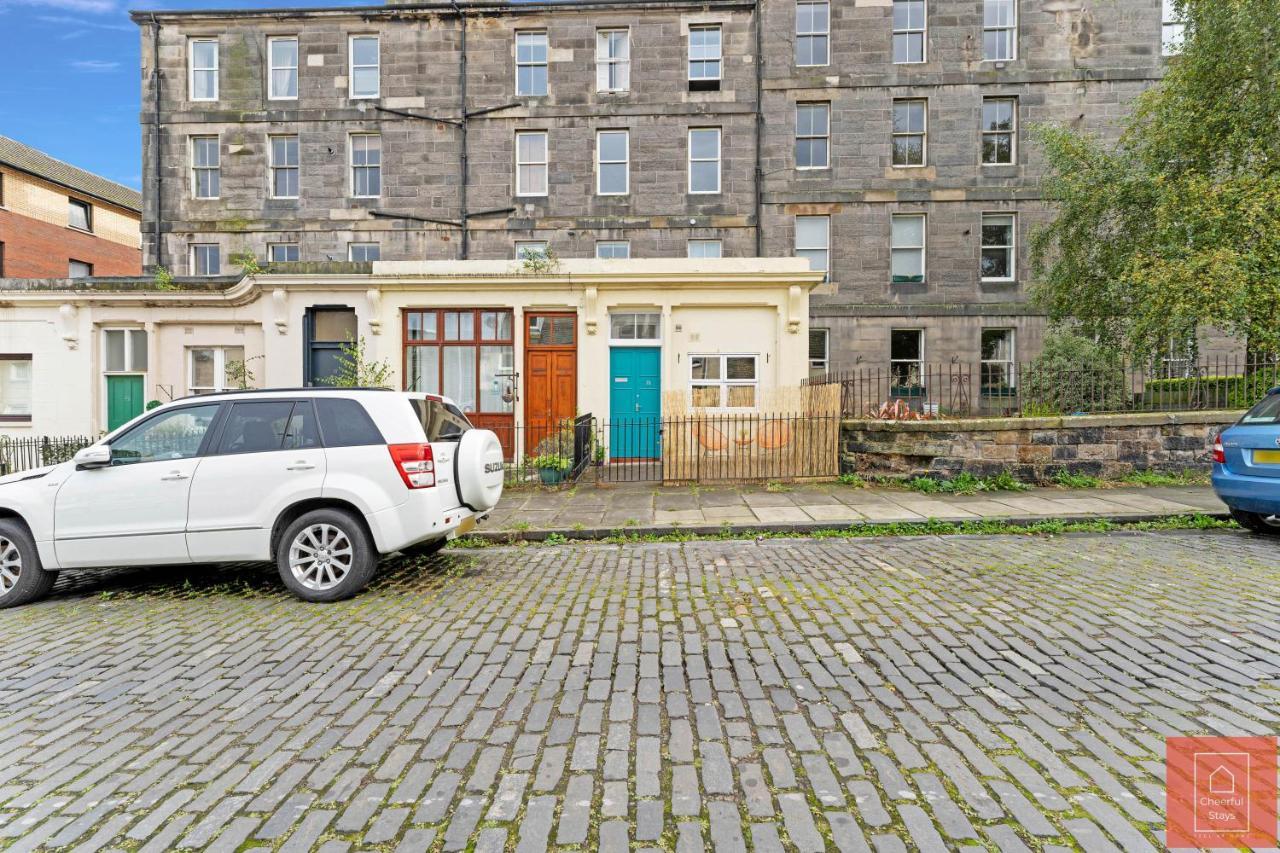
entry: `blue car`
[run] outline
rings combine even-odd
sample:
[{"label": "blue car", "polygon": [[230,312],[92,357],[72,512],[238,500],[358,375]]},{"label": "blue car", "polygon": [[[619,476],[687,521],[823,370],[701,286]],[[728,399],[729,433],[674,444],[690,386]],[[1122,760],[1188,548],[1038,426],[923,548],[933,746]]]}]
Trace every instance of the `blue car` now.
[{"label": "blue car", "polygon": [[1280,534],[1280,388],[1274,388],[1236,423],[1221,433],[1214,445],[1212,483],[1216,493],[1228,507],[1233,518],[1242,526],[1257,533]]}]

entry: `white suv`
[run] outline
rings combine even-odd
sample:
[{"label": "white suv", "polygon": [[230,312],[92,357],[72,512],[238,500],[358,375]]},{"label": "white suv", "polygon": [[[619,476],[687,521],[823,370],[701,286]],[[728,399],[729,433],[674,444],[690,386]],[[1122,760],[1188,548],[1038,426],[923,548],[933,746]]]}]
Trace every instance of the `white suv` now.
[{"label": "white suv", "polygon": [[437,396],[384,390],[308,388],[293,390],[235,392],[182,399],[146,413],[64,463],[0,478],[0,609],[45,596],[62,568],[275,560],[285,586],[307,601],[333,601],[354,595],[370,581],[381,553],[430,553],[472,527],[495,507],[503,491],[503,449],[493,432],[475,429],[453,402]]}]

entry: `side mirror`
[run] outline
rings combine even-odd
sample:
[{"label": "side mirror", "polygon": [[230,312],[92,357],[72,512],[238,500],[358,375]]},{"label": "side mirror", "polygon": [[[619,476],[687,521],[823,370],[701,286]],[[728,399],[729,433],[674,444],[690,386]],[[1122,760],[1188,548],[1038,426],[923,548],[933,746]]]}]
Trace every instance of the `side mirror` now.
[{"label": "side mirror", "polygon": [[111,465],[111,449],[109,445],[91,445],[76,452],[73,459],[78,469],[96,468]]}]

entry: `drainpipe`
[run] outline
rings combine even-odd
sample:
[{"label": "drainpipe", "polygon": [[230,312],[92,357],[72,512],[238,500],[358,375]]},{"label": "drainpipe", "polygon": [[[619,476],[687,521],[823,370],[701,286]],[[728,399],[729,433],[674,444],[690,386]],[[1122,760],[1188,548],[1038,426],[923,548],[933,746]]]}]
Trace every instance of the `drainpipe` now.
[{"label": "drainpipe", "polygon": [[162,153],[160,149],[162,81],[159,52],[159,26],[154,13],[151,13],[153,60],[152,88],[154,100],[153,108],[152,152],[154,171],[154,208],[153,237],[155,257],[154,264],[157,268],[163,265],[163,247],[161,235],[161,224],[163,204]]},{"label": "drainpipe", "polygon": [[762,140],[763,124],[762,101],[762,35],[761,4],[760,0],[756,0],[754,7],[754,27],[755,49],[754,65],[755,69],[755,152],[754,175],[755,247],[755,253],[757,257],[763,256],[762,201]]},{"label": "drainpipe", "polygon": [[460,254],[463,261],[469,258],[468,188],[468,123],[467,100],[467,22],[465,14],[456,1],[451,3],[453,9],[459,17],[460,29],[460,52],[459,75],[460,107],[459,114],[461,119],[460,126],[460,214],[459,218],[461,225]]}]

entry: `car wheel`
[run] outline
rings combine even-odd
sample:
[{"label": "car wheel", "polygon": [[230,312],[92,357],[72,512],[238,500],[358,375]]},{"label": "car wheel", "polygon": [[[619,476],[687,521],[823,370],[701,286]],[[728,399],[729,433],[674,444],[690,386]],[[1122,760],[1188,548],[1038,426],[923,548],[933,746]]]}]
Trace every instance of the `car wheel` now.
[{"label": "car wheel", "polygon": [[407,556],[424,558],[433,556],[443,549],[448,543],[448,539],[442,538],[417,543],[408,547],[401,549],[401,553]]},{"label": "car wheel", "polygon": [[0,608],[19,606],[45,597],[54,585],[59,574],[55,571],[44,571],[34,541],[21,523],[8,520],[0,520]]},{"label": "car wheel", "polygon": [[1265,516],[1261,514],[1240,510],[1234,508],[1229,510],[1233,519],[1243,527],[1255,533],[1271,535],[1280,535],[1280,519],[1276,516]]},{"label": "car wheel", "polygon": [[363,524],[348,512],[334,509],[321,509],[305,513],[286,528],[277,549],[277,567],[284,583],[298,598],[313,602],[331,602],[351,597],[364,588],[373,577],[378,557],[370,536]]}]

